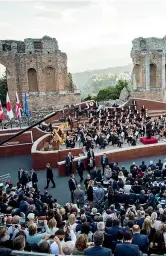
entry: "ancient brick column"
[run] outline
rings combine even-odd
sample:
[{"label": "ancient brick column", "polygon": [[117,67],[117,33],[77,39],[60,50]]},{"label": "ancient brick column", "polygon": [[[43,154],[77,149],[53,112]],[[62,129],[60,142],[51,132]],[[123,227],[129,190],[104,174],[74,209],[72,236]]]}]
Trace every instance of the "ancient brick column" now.
[{"label": "ancient brick column", "polygon": [[146,90],[149,91],[150,89],[150,63],[148,51],[145,55],[145,82]]},{"label": "ancient brick column", "polygon": [[162,53],[162,89],[165,90],[166,89],[165,84],[165,50],[163,50]]}]

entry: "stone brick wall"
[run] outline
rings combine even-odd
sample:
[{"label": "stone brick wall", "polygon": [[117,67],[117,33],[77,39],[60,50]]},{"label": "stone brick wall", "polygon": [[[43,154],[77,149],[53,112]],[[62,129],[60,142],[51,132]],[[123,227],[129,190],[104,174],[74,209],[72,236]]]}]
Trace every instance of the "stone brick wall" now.
[{"label": "stone brick wall", "polygon": [[132,76],[134,88],[135,89],[142,91],[142,88],[148,91],[154,90],[159,91],[164,89],[165,91],[166,87],[166,83],[165,74],[166,69],[165,65],[166,61],[166,57],[165,53],[166,49],[166,37],[162,38],[145,38],[139,37],[141,38],[137,38],[132,41],[133,47],[132,46],[131,56],[133,63],[133,71]]},{"label": "stone brick wall", "polygon": [[52,110],[56,110],[63,107],[64,105],[68,105],[80,103],[81,100],[80,95],[80,94],[72,92],[64,92],[62,93],[47,93],[35,95],[31,94],[29,97],[29,103],[30,109],[37,110],[44,110],[46,109],[52,111]]},{"label": "stone brick wall", "polygon": [[141,92],[137,91],[132,91],[131,94],[132,97],[134,98],[147,99],[159,101],[164,101],[164,92],[162,91],[139,91]]},{"label": "stone brick wall", "polygon": [[[74,88],[72,88],[69,82],[67,64],[67,55],[59,50],[58,43],[56,39],[45,36],[40,39],[36,39],[28,38],[23,41],[5,40],[0,41],[0,63],[4,65],[7,69],[7,80],[10,98],[12,103],[14,104],[15,98],[15,92],[17,91],[21,99],[23,99],[23,93],[26,92],[29,94],[30,106],[31,110],[40,109],[47,109],[48,105],[52,105],[55,110],[56,101],[58,106],[62,106],[63,103],[67,104],[80,103],[80,92],[74,92]],[[56,96],[62,92],[65,94],[61,94],[60,99]],[[69,96],[66,92],[70,92]],[[70,96],[71,92],[74,96]]]}]

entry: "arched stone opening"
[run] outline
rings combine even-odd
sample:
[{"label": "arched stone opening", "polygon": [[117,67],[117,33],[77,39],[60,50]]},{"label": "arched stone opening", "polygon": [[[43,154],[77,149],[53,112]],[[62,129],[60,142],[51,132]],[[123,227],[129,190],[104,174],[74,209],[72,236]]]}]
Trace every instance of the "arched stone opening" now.
[{"label": "arched stone opening", "polygon": [[30,68],[29,70],[28,68],[28,77],[29,91],[32,92],[38,92],[38,89],[37,76],[36,70],[34,68]]},{"label": "arched stone opening", "polygon": [[6,94],[8,90],[7,76],[7,72],[9,73],[6,67],[0,63],[0,98],[1,102],[4,107],[6,106]]},{"label": "arched stone opening", "polygon": [[156,88],[156,84],[157,70],[157,66],[154,64],[150,64],[150,87],[152,88]]},{"label": "arched stone opening", "polygon": [[165,67],[165,84],[164,89],[166,86],[166,64]]},{"label": "arched stone opening", "polygon": [[142,70],[141,65],[137,64],[136,63],[133,70],[133,74],[135,79],[136,87],[138,88],[142,88],[143,87],[142,80]]},{"label": "arched stone opening", "polygon": [[52,67],[46,67],[44,71],[45,79],[46,91],[49,92],[54,92],[56,91],[55,78],[55,69]]}]

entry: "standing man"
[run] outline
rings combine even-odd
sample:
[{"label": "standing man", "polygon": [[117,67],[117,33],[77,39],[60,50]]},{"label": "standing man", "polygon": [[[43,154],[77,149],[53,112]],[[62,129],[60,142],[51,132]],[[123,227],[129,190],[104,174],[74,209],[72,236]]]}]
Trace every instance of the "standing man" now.
[{"label": "standing man", "polygon": [[46,185],[45,189],[48,189],[50,181],[51,181],[53,185],[52,188],[55,188],[56,186],[53,178],[53,174],[52,169],[49,163],[48,162],[46,166],[47,170],[46,176],[47,180],[47,187]]},{"label": "standing man", "polygon": [[71,152],[69,152],[67,157],[66,158],[66,166],[67,174],[68,176],[72,174],[72,170],[73,162],[74,157],[72,156]]},{"label": "standing man", "polygon": [[82,159],[78,159],[76,163],[76,170],[77,170],[80,177],[80,184],[83,180],[83,177],[84,165],[82,161],[80,160]]},{"label": "standing man", "polygon": [[101,163],[103,170],[103,176],[104,174],[104,170],[107,165],[109,165],[108,157],[107,157],[105,153],[104,153],[102,157],[101,158]]},{"label": "standing man", "polygon": [[23,173],[23,169],[21,168],[19,168],[18,173],[18,180],[21,184],[22,175]]},{"label": "standing man", "polygon": [[74,191],[76,190],[77,184],[77,180],[76,182],[75,177],[72,173],[72,175],[70,175],[70,178],[68,182],[70,191],[71,193],[71,200],[73,204],[74,202]]},{"label": "standing man", "polygon": [[30,181],[32,181],[32,187],[37,191],[38,191],[37,182],[38,182],[38,178],[36,172],[32,169],[30,172]]},{"label": "standing man", "polygon": [[87,159],[88,157],[89,161],[92,156],[94,160],[95,159],[94,152],[92,148],[90,148],[87,154]]},{"label": "standing man", "polygon": [[74,192],[74,198],[76,203],[78,207],[79,208],[80,207],[81,209],[84,205],[84,194],[85,196],[84,192],[81,188],[80,184],[78,184],[76,190]]}]

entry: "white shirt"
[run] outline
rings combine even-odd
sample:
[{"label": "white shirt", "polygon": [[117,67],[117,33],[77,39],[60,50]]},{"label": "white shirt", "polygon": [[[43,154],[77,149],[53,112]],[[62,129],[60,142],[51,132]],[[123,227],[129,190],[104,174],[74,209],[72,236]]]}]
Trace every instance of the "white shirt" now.
[{"label": "white shirt", "polygon": [[124,193],[129,194],[131,189],[131,185],[127,184],[129,185],[124,185]]}]

